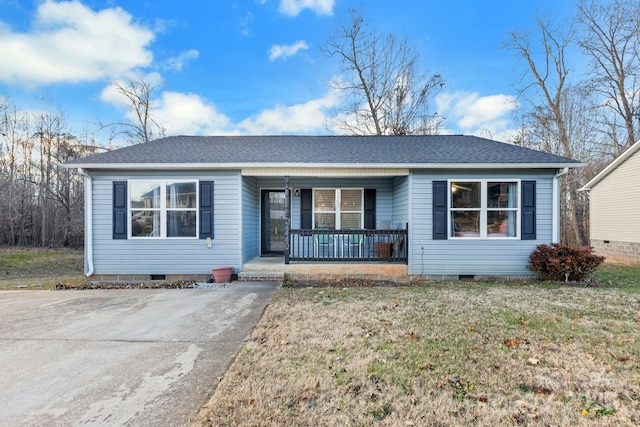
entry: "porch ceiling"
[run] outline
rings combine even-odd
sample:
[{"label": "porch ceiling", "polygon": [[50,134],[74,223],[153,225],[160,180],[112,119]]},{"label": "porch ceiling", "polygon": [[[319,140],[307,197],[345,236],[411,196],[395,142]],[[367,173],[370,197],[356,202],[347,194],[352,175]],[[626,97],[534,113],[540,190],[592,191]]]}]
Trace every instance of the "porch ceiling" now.
[{"label": "porch ceiling", "polygon": [[355,165],[351,168],[319,168],[307,167],[293,168],[289,167],[277,168],[242,168],[242,176],[290,176],[323,177],[349,177],[394,176],[409,176],[409,168],[357,168]]}]

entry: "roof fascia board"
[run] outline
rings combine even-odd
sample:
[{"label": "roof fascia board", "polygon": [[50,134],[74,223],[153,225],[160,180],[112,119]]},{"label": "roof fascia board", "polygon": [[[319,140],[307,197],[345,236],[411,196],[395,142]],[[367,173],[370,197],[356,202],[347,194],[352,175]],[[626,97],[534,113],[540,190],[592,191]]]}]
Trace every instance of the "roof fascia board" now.
[{"label": "roof fascia board", "polygon": [[585,163],[451,163],[413,163],[391,164],[372,164],[352,163],[338,164],[334,163],[320,164],[313,163],[305,164],[296,163],[295,166],[290,163],[174,163],[78,163],[74,164],[62,164],[61,166],[67,168],[80,168],[90,170],[209,170],[263,169],[274,168],[293,170],[301,169],[301,170],[330,168],[335,169],[398,169],[402,170],[409,169],[496,169],[500,168],[519,169],[546,169],[577,168],[585,167]]}]

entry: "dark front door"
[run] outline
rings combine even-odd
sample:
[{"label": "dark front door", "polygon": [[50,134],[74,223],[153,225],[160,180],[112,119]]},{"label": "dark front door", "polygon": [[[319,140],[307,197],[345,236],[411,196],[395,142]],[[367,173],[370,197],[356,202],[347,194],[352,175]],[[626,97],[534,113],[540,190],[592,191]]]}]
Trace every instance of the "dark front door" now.
[{"label": "dark front door", "polygon": [[278,190],[262,190],[261,195],[261,254],[278,254],[283,255],[285,246],[285,192]]}]

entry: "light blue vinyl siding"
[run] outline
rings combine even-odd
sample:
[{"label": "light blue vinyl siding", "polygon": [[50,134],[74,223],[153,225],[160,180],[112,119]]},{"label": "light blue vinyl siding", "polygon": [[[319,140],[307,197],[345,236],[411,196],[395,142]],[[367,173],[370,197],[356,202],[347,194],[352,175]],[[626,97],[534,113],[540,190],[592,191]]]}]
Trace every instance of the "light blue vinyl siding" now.
[{"label": "light blue vinyl siding", "polygon": [[243,263],[259,255],[259,199],[260,197],[257,185],[257,179],[254,177],[242,177],[242,261]]},{"label": "light blue vinyl siding", "polygon": [[[529,254],[535,249],[536,245],[550,242],[552,238],[552,191],[553,171],[545,172],[508,171],[444,172],[439,173],[415,172],[411,179],[411,202],[412,210],[410,224],[410,251],[409,274],[416,275],[449,275],[514,276],[533,275],[527,268]],[[537,240],[475,240],[469,239],[432,240],[432,181],[447,179],[515,179],[536,181],[536,218]]]},{"label": "light blue vinyl siding", "polygon": [[[402,216],[397,221],[394,217],[393,198],[393,178],[322,178],[290,177],[290,187],[292,191],[297,188],[302,189],[325,188],[353,188],[376,189],[376,227],[379,228],[382,221],[388,220],[394,223],[403,224],[406,222]],[[284,189],[284,178],[275,177],[273,178],[258,178],[258,187],[261,189]],[[291,226],[294,230],[300,227],[300,197],[292,196],[291,203]]]},{"label": "light blue vinyl siding", "polygon": [[404,228],[409,221],[409,210],[410,206],[409,201],[409,176],[403,176],[401,177],[397,177],[393,179],[392,200],[393,212],[392,210],[393,228]]},{"label": "light blue vinyl siding", "polygon": [[[238,213],[240,202],[239,198],[241,183],[240,173],[236,171],[207,173],[203,172],[163,172],[159,173],[147,172],[110,174],[106,172],[91,172],[93,180],[93,253],[95,274],[210,274],[212,267],[233,266],[237,271],[241,268],[240,252],[240,237],[241,217]],[[112,240],[112,181],[136,179],[166,179],[168,178],[214,181],[214,236],[211,249],[207,248],[206,241],[196,238],[182,239],[178,238],[166,239],[136,239]]]},{"label": "light blue vinyl siding", "polygon": [[[387,177],[335,178],[291,177],[291,228],[300,228],[300,198],[293,195],[293,189],[332,188],[376,188],[376,225],[379,229],[383,221],[391,221],[393,229],[409,224],[409,275],[450,275],[519,276],[532,274],[526,268],[528,257],[538,244],[551,242],[552,236],[552,183],[554,171],[514,171],[505,170],[492,173],[485,171],[413,171],[410,176]],[[243,263],[259,254],[260,224],[260,190],[267,189],[273,190],[284,189],[284,177],[242,177],[239,171],[194,171],[190,172],[133,172],[123,173],[91,172],[93,187],[93,254],[95,274],[210,274],[211,268],[230,265],[240,272]],[[536,181],[536,216],[537,240],[432,240],[432,181],[449,179],[512,179]],[[112,240],[112,181],[135,179],[192,179],[214,181],[214,237],[211,249],[207,248],[205,239],[138,239]]]}]

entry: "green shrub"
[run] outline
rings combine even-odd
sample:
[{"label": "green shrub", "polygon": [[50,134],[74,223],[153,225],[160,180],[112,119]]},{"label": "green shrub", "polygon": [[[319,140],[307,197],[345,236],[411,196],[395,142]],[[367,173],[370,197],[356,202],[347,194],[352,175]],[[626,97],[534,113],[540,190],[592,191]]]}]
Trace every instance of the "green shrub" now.
[{"label": "green shrub", "polygon": [[548,245],[546,244],[538,245],[536,249],[529,257],[529,269],[539,274],[541,280],[566,281],[583,281],[604,261],[604,257],[593,254],[591,247],[572,247],[554,243]]}]

